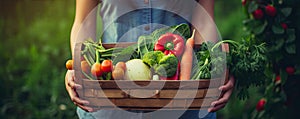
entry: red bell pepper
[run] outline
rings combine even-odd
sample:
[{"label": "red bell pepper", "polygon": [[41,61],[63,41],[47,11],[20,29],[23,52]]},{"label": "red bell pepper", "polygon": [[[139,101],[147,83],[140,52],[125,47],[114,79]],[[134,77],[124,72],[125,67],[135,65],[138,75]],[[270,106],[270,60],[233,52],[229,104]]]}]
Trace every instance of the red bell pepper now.
[{"label": "red bell pepper", "polygon": [[154,50],[156,50],[157,52],[157,50],[161,51],[166,55],[173,54],[177,57],[180,57],[182,54],[185,46],[184,44],[184,40],[180,35],[171,33],[166,33],[159,37],[158,41],[155,44]]}]

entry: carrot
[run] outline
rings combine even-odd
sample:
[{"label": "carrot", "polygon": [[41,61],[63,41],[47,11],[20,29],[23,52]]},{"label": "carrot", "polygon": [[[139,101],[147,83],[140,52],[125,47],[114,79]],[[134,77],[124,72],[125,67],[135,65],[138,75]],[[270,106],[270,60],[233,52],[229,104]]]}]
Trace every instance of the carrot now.
[{"label": "carrot", "polygon": [[195,43],[194,38],[195,30],[194,28],[191,38],[190,38],[186,41],[186,45],[183,55],[182,55],[180,72],[180,80],[190,80],[192,68],[193,57],[193,53],[194,41]]}]

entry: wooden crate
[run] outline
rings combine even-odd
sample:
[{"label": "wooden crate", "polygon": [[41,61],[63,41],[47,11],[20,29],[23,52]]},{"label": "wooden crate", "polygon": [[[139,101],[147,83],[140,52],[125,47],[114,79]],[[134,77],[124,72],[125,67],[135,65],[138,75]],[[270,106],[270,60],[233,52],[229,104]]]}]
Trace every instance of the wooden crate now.
[{"label": "wooden crate", "polygon": [[[76,82],[82,85],[83,89],[78,89],[77,92],[80,98],[87,100],[91,103],[87,105],[96,109],[113,109],[120,108],[128,110],[133,110],[137,109],[142,110],[151,110],[164,109],[168,110],[177,109],[204,109],[209,107],[213,101],[217,100],[222,92],[218,90],[219,86],[223,85],[226,79],[225,78],[221,78],[205,80],[191,80],[183,81],[175,80],[141,81],[117,80],[95,80],[83,79],[77,78]],[[79,47],[75,47],[75,58],[80,60],[80,55],[76,55],[76,50],[82,49],[80,44]],[[82,77],[81,71],[75,69],[75,77]],[[105,44],[106,48],[110,48],[115,46],[115,44]],[[118,47],[124,47],[128,46],[128,44],[118,44]],[[75,67],[80,67],[79,61],[74,63]],[[228,72],[226,70],[226,77]]]},{"label": "wooden crate", "polygon": [[[222,79],[203,80],[179,81],[139,81],[117,80],[106,81],[104,80],[95,80],[83,79],[83,89],[78,91],[80,96],[84,99],[88,100],[90,103],[88,106],[94,107],[96,109],[105,108],[112,109],[116,108],[131,109],[139,109],[150,110],[163,108],[166,109],[195,109],[206,108],[210,106],[211,102],[217,100],[221,92],[217,89],[221,85],[220,83]],[[152,86],[147,86],[150,84]]]}]

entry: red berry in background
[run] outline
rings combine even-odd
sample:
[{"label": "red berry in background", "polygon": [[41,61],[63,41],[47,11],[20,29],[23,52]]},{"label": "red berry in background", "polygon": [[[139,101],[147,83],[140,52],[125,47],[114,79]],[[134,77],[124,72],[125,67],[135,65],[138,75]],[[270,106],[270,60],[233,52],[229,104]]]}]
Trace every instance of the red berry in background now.
[{"label": "red berry in background", "polygon": [[256,110],[259,112],[263,110],[264,110],[264,108],[266,101],[265,99],[260,99],[257,104],[256,106]]},{"label": "red berry in background", "polygon": [[286,71],[289,75],[293,75],[295,72],[295,68],[291,66],[287,67],[286,66]]},{"label": "red berry in background", "polygon": [[259,19],[263,18],[264,15],[262,10],[260,9],[256,9],[258,10],[255,10],[252,14],[255,19]]},{"label": "red berry in background", "polygon": [[265,8],[267,16],[268,15],[274,17],[276,15],[277,11],[275,7],[271,5],[267,5]]},{"label": "red berry in background", "polygon": [[281,23],[282,28],[286,30],[288,27],[286,23]]},{"label": "red berry in background", "polygon": [[277,75],[275,79],[275,82],[277,82],[281,81],[281,79],[280,75]]},{"label": "red berry in background", "polygon": [[242,5],[245,6],[247,2],[247,0],[242,0]]}]

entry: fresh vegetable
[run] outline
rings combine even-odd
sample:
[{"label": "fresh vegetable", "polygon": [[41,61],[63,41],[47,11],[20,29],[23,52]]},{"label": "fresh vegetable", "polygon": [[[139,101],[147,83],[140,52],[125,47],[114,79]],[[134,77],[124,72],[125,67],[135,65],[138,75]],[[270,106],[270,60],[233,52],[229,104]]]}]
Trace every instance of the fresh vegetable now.
[{"label": "fresh vegetable", "polygon": [[163,53],[167,55],[169,54],[173,54],[177,57],[180,57],[182,55],[184,48],[184,40],[180,35],[171,33],[166,33],[159,37],[159,38],[155,44],[154,49],[154,50],[158,51],[162,51]]},{"label": "fresh vegetable", "polygon": [[264,15],[263,11],[260,9],[256,9],[258,10],[255,10],[252,14],[255,19],[262,19]]},{"label": "fresh vegetable", "polygon": [[267,53],[266,47],[264,43],[258,43],[250,37],[246,37],[241,41],[237,42],[237,41],[226,40],[221,42],[225,42],[229,43],[230,47],[230,51],[227,58],[227,64],[230,70],[230,74],[231,74],[235,77],[236,81],[235,80],[236,86],[237,96],[242,99],[248,98],[249,97],[249,93],[247,89],[251,86],[257,86],[262,85],[267,78],[266,74],[265,73],[266,67],[265,67],[267,60],[266,51]]},{"label": "fresh vegetable", "polygon": [[102,73],[101,68],[101,64],[97,62],[93,64],[91,68],[91,72],[94,76],[98,77],[102,76],[103,71]]},{"label": "fresh vegetable", "polygon": [[219,77],[222,76],[224,72],[225,58],[225,53],[221,51],[219,46],[215,46],[219,44],[215,44],[211,42],[204,42],[201,46],[201,47],[197,49],[196,47],[195,52],[195,60],[193,60],[192,72],[191,79],[194,80],[205,79],[209,79],[213,76],[212,75],[215,77]]},{"label": "fresh vegetable", "polygon": [[157,74],[161,76],[170,77],[174,76],[176,74],[178,66],[178,60],[175,55],[171,54],[169,55],[165,55],[167,56],[162,57],[162,59],[160,59],[158,65],[154,66],[154,69]]},{"label": "fresh vegetable", "polygon": [[124,68],[123,70],[121,67],[116,67],[112,72],[112,76],[114,80],[122,80],[124,78],[125,74]]},{"label": "fresh vegetable", "polygon": [[180,80],[190,80],[192,67],[193,58],[193,54],[194,50],[193,51],[194,43],[194,38],[195,30],[194,30],[192,35],[191,38],[189,38],[186,42],[186,44],[184,52],[182,56],[181,62],[180,73]]},{"label": "fresh vegetable", "polygon": [[[184,40],[190,37],[190,26],[188,24],[182,23],[184,24],[181,24],[169,27],[165,27],[158,29],[154,31],[149,35],[143,35],[138,38],[137,49],[137,54],[139,54],[139,57],[134,57],[137,58],[142,58],[144,54],[150,51],[153,51],[154,47],[154,45],[157,41],[163,34],[170,33],[177,34],[183,37],[184,39]],[[134,59],[133,57],[132,59]]]},{"label": "fresh vegetable", "polygon": [[147,53],[146,53],[142,59],[144,63],[153,68],[154,72],[160,76],[167,77],[167,78],[171,77],[175,75],[178,69],[178,60],[175,55],[172,54],[168,55],[164,55],[163,52],[159,51],[152,51]]},{"label": "fresh vegetable", "polygon": [[99,56],[100,54],[97,50],[96,52],[96,62],[92,65],[91,70],[92,75],[96,76],[97,79],[99,77],[102,76],[103,72],[101,69],[100,57]]},{"label": "fresh vegetable", "polygon": [[274,17],[276,15],[277,11],[275,7],[271,5],[267,5],[265,8],[266,14],[272,17]]},{"label": "fresh vegetable", "polygon": [[119,68],[117,67],[124,69],[122,70],[126,70],[126,64],[123,62],[118,62],[115,67],[115,68]]},{"label": "fresh vegetable", "polygon": [[124,79],[126,67],[126,64],[123,62],[118,62],[114,68],[112,72],[112,75],[113,79],[117,80],[121,80]]},{"label": "fresh vegetable", "polygon": [[73,70],[73,60],[67,60],[66,64],[66,68],[69,70]]},{"label": "fresh vegetable", "polygon": [[140,57],[143,57],[144,54],[148,52],[153,50],[154,46],[154,42],[153,44],[154,41],[152,36],[150,35],[142,35],[144,36],[140,36],[138,39],[138,44],[137,42],[138,46],[138,53]]},{"label": "fresh vegetable", "polygon": [[91,71],[91,67],[90,66],[86,60],[82,60],[84,61],[81,61],[81,68],[83,72],[87,74]]},{"label": "fresh vegetable", "polygon": [[179,78],[180,73],[179,75],[180,71],[180,62],[178,62],[178,65],[177,70],[175,75],[170,77],[160,76],[160,79],[163,80],[178,80]]},{"label": "fresh vegetable", "polygon": [[125,48],[119,52],[118,53],[114,53],[116,54],[115,57],[111,57],[111,58],[113,62],[113,64],[117,64],[119,62],[125,62],[130,60],[131,59],[139,59],[140,57],[138,52],[137,51],[137,45],[135,44],[136,45],[132,45]]},{"label": "fresh vegetable", "polygon": [[178,34],[179,35],[183,36],[184,39],[188,39],[190,36],[190,26],[188,24],[184,23],[181,24],[169,27],[164,27],[156,30],[152,32],[151,36],[152,36],[154,44],[159,38],[160,36],[161,38],[161,35],[168,33]]},{"label": "fresh vegetable", "polygon": [[103,61],[102,61],[101,65],[101,69],[102,71],[108,73],[106,72],[111,72],[113,67],[112,61],[110,60],[105,60]]},{"label": "fresh vegetable", "polygon": [[164,53],[160,51],[150,51],[152,52],[145,53],[145,54],[142,59],[144,63],[145,63],[151,67],[152,67],[158,64],[161,59],[166,55],[162,54]]},{"label": "fresh vegetable", "polygon": [[256,110],[259,112],[265,109],[264,108],[264,107],[266,103],[266,100],[264,99],[260,99],[257,104],[256,106]]},{"label": "fresh vegetable", "polygon": [[126,62],[126,68],[125,75],[124,79],[127,80],[150,80],[152,75],[151,72],[150,68],[140,59],[133,59]]}]

